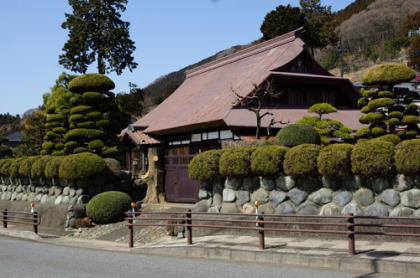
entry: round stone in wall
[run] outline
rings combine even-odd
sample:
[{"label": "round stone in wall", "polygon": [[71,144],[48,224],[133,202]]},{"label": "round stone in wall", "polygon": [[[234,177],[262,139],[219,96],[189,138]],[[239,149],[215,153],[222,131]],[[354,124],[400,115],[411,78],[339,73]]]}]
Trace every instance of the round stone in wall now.
[{"label": "round stone in wall", "polygon": [[259,188],[259,178],[257,177],[250,177],[252,178],[247,177],[243,179],[243,188],[248,191],[252,191],[251,192]]},{"label": "round stone in wall", "polygon": [[388,209],[384,206],[376,202],[375,203],[369,206],[365,209],[364,214],[367,216],[373,216],[384,217],[389,215]]},{"label": "round stone in wall", "polygon": [[342,184],[343,188],[347,190],[352,191],[358,190],[361,186],[361,180],[360,176],[354,175],[349,175],[342,178]]},{"label": "round stone in wall", "polygon": [[276,186],[276,187],[282,190],[282,191],[286,191],[286,192],[292,189],[295,185],[295,181],[289,176],[280,176],[275,180]]},{"label": "round stone in wall", "polygon": [[223,201],[226,202],[234,202],[236,197],[235,190],[231,189],[224,189],[223,192]]},{"label": "round stone in wall", "polygon": [[318,207],[316,205],[309,203],[303,203],[298,209],[297,214],[302,215],[318,215]]},{"label": "round stone in wall", "polygon": [[220,207],[222,205],[223,199],[222,194],[220,193],[215,193],[213,196],[213,201],[212,205],[215,206]]},{"label": "round stone in wall", "polygon": [[62,204],[68,204],[70,199],[68,195],[65,196],[64,195],[61,201]]},{"label": "round stone in wall", "polygon": [[203,200],[199,201],[199,202],[195,204],[195,206],[193,210],[195,212],[207,212],[209,208],[208,206],[208,202],[206,200]]},{"label": "round stone in wall", "polygon": [[42,204],[46,204],[49,197],[48,194],[43,194],[41,198],[40,204],[41,203]]},{"label": "round stone in wall", "polygon": [[420,207],[420,190],[416,188],[401,193],[401,202],[404,206],[416,209]]},{"label": "round stone in wall", "polygon": [[57,198],[55,200],[54,204],[57,205],[61,204],[61,201],[63,197],[64,196],[61,195],[57,196]]},{"label": "round stone in wall", "polygon": [[302,202],[306,200],[307,196],[307,193],[304,191],[297,188],[293,188],[287,193],[287,197],[297,206],[301,204]]},{"label": "round stone in wall", "polygon": [[221,208],[220,212],[225,213],[236,213],[240,212],[240,210],[236,203],[223,203],[221,207]]},{"label": "round stone in wall", "polygon": [[389,215],[390,217],[407,216],[412,216],[413,214],[414,213],[412,209],[405,207],[396,207],[398,208],[394,208]]},{"label": "round stone in wall", "polygon": [[388,188],[390,188],[391,184],[389,178],[387,177],[374,177],[376,178],[367,179],[366,182],[366,187],[370,188],[377,194],[387,189]]},{"label": "round stone in wall", "polygon": [[396,176],[396,177],[393,181],[393,189],[400,192],[407,190],[410,188],[411,188],[410,183],[410,179],[404,175],[402,174],[400,174]]},{"label": "round stone in wall", "polygon": [[270,192],[269,199],[273,206],[277,207],[280,203],[284,201],[286,197],[286,193],[282,191],[280,191],[274,190]]},{"label": "round stone in wall", "polygon": [[400,203],[400,195],[396,190],[392,189],[385,189],[387,190],[383,191],[379,198],[379,200],[383,202],[385,204],[391,207],[394,207]]},{"label": "round stone in wall", "polygon": [[259,214],[260,213],[269,214],[273,214],[275,211],[275,207],[270,203],[265,203],[267,204],[260,205],[258,209]]},{"label": "round stone in wall", "polygon": [[318,205],[323,205],[331,202],[332,198],[332,192],[330,189],[326,188],[321,188],[321,189],[309,195],[308,199],[314,203]]},{"label": "round stone in wall", "polygon": [[337,205],[333,203],[329,203],[329,204],[324,205],[321,209],[319,213],[319,215],[325,216],[340,215],[340,209]]},{"label": "round stone in wall", "polygon": [[34,202],[35,202],[36,194],[33,192],[32,192],[28,194],[28,197],[27,201],[31,203]]},{"label": "round stone in wall", "polygon": [[262,188],[261,188],[251,194],[251,203],[254,204],[257,200],[260,204],[261,205],[267,203],[268,203],[269,199],[269,192],[266,190]]},{"label": "round stone in wall", "polygon": [[24,193],[22,196],[22,200],[23,202],[27,202],[28,198],[28,193]]},{"label": "round stone in wall", "polygon": [[294,209],[293,205],[287,202],[282,202],[277,208],[277,214],[296,214],[295,207]]},{"label": "round stone in wall", "polygon": [[358,204],[362,206],[367,206],[371,205],[375,201],[374,198],[372,190],[365,188],[361,188],[354,194],[354,198],[357,203]]},{"label": "round stone in wall", "polygon": [[353,198],[353,194],[349,191],[340,191],[342,190],[333,193],[333,202],[338,205],[338,206],[343,207],[350,202]]},{"label": "round stone in wall", "polygon": [[18,194],[15,190],[11,195],[10,201],[11,200],[12,201],[16,200],[17,194]]},{"label": "round stone in wall", "polygon": [[225,189],[230,189],[237,190],[241,187],[242,183],[242,179],[241,178],[233,177],[227,177],[225,180]]},{"label": "round stone in wall", "polygon": [[274,180],[272,178],[268,177],[263,177],[261,176],[259,177],[260,181],[260,187],[261,187],[269,191],[273,190],[275,187],[276,186]]},{"label": "round stone in wall", "polygon": [[359,204],[355,203],[349,203],[342,209],[341,213],[342,215],[346,215],[350,213],[353,213],[353,215],[363,215],[363,211]]},{"label": "round stone in wall", "polygon": [[236,191],[236,200],[241,206],[250,201],[250,193],[248,191],[242,190],[238,190],[240,191]]},{"label": "round stone in wall", "polygon": [[252,214],[256,212],[256,207],[250,203],[247,203],[243,205],[242,208],[241,212],[244,213],[248,214]]},{"label": "round stone in wall", "polygon": [[208,191],[204,189],[200,189],[198,196],[200,200],[209,198],[210,196]]}]

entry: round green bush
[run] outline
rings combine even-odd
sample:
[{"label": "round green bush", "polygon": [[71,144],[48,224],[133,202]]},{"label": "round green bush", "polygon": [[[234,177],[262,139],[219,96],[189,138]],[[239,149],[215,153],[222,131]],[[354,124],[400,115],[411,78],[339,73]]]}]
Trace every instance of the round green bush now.
[{"label": "round green bush", "polygon": [[59,168],[61,163],[65,157],[63,156],[53,156],[55,157],[51,157],[51,159],[46,162],[44,174],[46,178],[55,178],[59,176]]},{"label": "round green bush", "polygon": [[78,105],[80,106],[76,106],[72,108],[71,107],[70,113],[71,115],[80,114],[85,114],[91,111],[92,109],[92,107],[87,105]]},{"label": "round green bush", "polygon": [[247,147],[240,147],[235,149],[227,150],[221,155],[219,162],[219,168],[221,176],[247,176],[251,174],[250,165],[250,160],[251,154],[255,151],[256,147],[245,146]]},{"label": "round green bush", "polygon": [[57,122],[49,122],[51,123],[46,123],[45,126],[46,129],[52,129],[56,127],[63,126],[63,123]]},{"label": "round green bush", "polygon": [[70,81],[68,87],[71,92],[82,94],[86,92],[106,92],[115,88],[115,84],[111,79],[104,75],[96,73],[90,73],[77,77]]},{"label": "round green bush", "polygon": [[54,149],[57,150],[64,150],[64,146],[65,147],[63,143],[57,143],[54,145]]},{"label": "round green bush", "polygon": [[287,151],[283,165],[285,173],[290,176],[294,178],[299,178],[318,175],[317,162],[317,158],[321,149],[320,146],[312,144],[303,144],[296,146]]},{"label": "round green bush", "polygon": [[387,122],[388,126],[393,127],[394,127],[400,123],[400,120],[397,118],[391,118],[387,120]]},{"label": "round green bush", "polygon": [[83,99],[86,103],[91,104],[97,104],[102,102],[104,98],[103,94],[102,94],[98,92],[85,92],[83,95]]},{"label": "round green bush", "polygon": [[285,155],[288,150],[288,147],[280,146],[273,145],[271,146],[265,146],[257,148],[251,155],[251,170],[254,175],[261,176],[272,176],[279,175],[283,173],[283,163]]},{"label": "round green bush", "polygon": [[67,154],[63,151],[65,150],[55,150],[57,151],[53,151],[51,154],[51,156],[63,156]]},{"label": "round green bush", "polygon": [[20,162],[19,171],[19,176],[22,177],[30,178],[31,176],[31,172],[32,166],[35,162],[41,158],[40,156],[36,156],[32,157],[28,157],[24,159]]},{"label": "round green bush", "polygon": [[363,107],[362,106],[361,112],[366,114],[367,113],[371,112],[371,110],[367,105]]},{"label": "round green bush", "polygon": [[379,127],[373,127],[371,131],[373,136],[376,137],[378,137],[384,135],[386,132],[383,128]]},{"label": "round green bush", "polygon": [[54,122],[58,122],[66,120],[66,116],[62,114],[47,114],[46,121],[47,123]]},{"label": "round green bush", "polygon": [[90,112],[86,114],[86,119],[91,121],[94,120],[100,119],[102,117],[102,113],[97,111],[92,111],[94,112]]},{"label": "round green bush", "polygon": [[297,123],[295,124],[291,124],[285,127],[278,132],[275,139],[275,143],[282,146],[291,147],[302,144],[314,144],[319,145],[321,142],[320,137],[318,133],[315,128],[307,124],[301,123]]},{"label": "round green bush", "polygon": [[220,157],[224,152],[226,150],[211,150],[195,155],[188,165],[188,169],[189,177],[192,179],[203,181],[209,181],[214,179],[220,175],[219,168],[219,163]]},{"label": "round green bush", "polygon": [[367,106],[367,105],[369,101],[367,98],[363,97],[359,99],[357,105],[358,103],[358,107],[361,108],[365,106]]},{"label": "round green bush", "polygon": [[64,151],[68,154],[73,153],[73,150],[78,147],[79,147],[79,146],[78,142],[74,141],[69,141],[64,144]]},{"label": "round green bush", "polygon": [[368,104],[369,109],[372,110],[384,107],[393,107],[391,106],[395,105],[395,101],[393,99],[389,98],[380,98],[372,100],[371,100]]},{"label": "round green bush", "polygon": [[102,156],[104,157],[113,158],[117,158],[121,153],[118,149],[114,148],[108,148],[102,152]]},{"label": "round green bush", "polygon": [[355,145],[352,152],[351,158],[352,166],[352,170],[354,174],[368,177],[381,176],[391,176],[394,172],[394,167],[393,163],[394,151],[395,147],[393,143],[385,141],[379,140],[369,140],[371,141],[362,142]]},{"label": "round green bush", "polygon": [[4,159],[2,160],[3,162],[0,168],[0,174],[5,177],[6,177],[10,176],[10,172],[9,170],[12,163],[14,159]]},{"label": "round green bush", "polygon": [[16,158],[15,160],[14,158],[9,168],[9,173],[10,177],[19,177],[19,169],[21,161],[25,159],[26,158]]},{"label": "round green bush", "polygon": [[64,138],[66,142],[73,141],[80,141],[85,142],[93,140],[102,138],[104,136],[104,132],[100,130],[95,129],[91,129],[77,128],[78,129],[73,129],[67,132]]},{"label": "round green bush", "polygon": [[63,134],[67,132],[67,129],[65,127],[59,126],[61,127],[56,127],[52,129],[53,132],[59,134]]},{"label": "round green bush", "polygon": [[369,127],[363,127],[359,129],[356,132],[355,136],[358,138],[367,138],[371,136],[371,131]]},{"label": "round green bush", "polygon": [[73,150],[73,154],[77,154],[81,153],[88,152],[88,149],[84,147],[78,147]]},{"label": "round green bush", "polygon": [[31,171],[31,177],[34,178],[38,178],[45,177],[45,168],[48,162],[49,161],[53,158],[52,157],[47,155],[48,156],[42,156],[32,164]]},{"label": "round green bush", "polygon": [[388,118],[394,118],[401,119],[402,117],[402,113],[399,111],[393,111],[388,114]]},{"label": "round green bush", "polygon": [[106,176],[108,173],[108,168],[106,164],[102,158],[97,155],[90,153],[86,152],[68,156],[64,158],[59,168],[59,177],[62,178],[72,180],[91,179]]},{"label": "round green bush", "polygon": [[317,164],[318,170],[321,175],[336,178],[342,177],[351,174],[351,152],[354,146],[350,144],[334,144],[326,147],[321,150],[317,159]]},{"label": "round green bush", "polygon": [[103,148],[104,146],[104,144],[102,140],[96,139],[98,140],[94,140],[88,143],[87,148],[87,149],[92,150],[99,150]]},{"label": "round green bush", "polygon": [[99,194],[93,197],[88,203],[86,207],[86,215],[93,221],[97,223],[111,223],[121,221],[125,218],[125,212],[129,211],[131,207],[132,200],[130,196],[125,193],[121,192],[113,191],[107,191]]},{"label": "round green bush", "polygon": [[382,122],[384,119],[384,115],[380,113],[372,112],[364,115],[363,115],[359,118],[359,122],[363,124],[367,124],[378,123]]},{"label": "round green bush", "polygon": [[398,173],[406,175],[420,175],[420,139],[412,139],[410,140],[403,141],[396,146],[395,153],[395,166]]},{"label": "round green bush", "polygon": [[45,137],[44,135],[44,140],[49,141],[53,141],[59,138],[62,138],[62,135],[56,133],[52,131],[47,131]]},{"label": "round green bush", "polygon": [[412,124],[417,124],[419,122],[419,118],[418,116],[408,115],[404,115],[402,120],[401,123],[401,124],[405,125]]},{"label": "round green bush", "polygon": [[96,125],[98,128],[105,129],[110,128],[112,126],[112,122],[110,120],[106,119],[104,119],[96,121]]},{"label": "round green bush", "polygon": [[381,136],[374,139],[375,140],[385,141],[393,143],[395,145],[396,145],[401,142],[401,140],[397,135],[393,134],[388,134]]},{"label": "round green bush", "polygon": [[376,90],[367,90],[363,88],[362,87],[361,92],[363,97],[368,98],[374,97],[376,94],[377,93]]},{"label": "round green bush", "polygon": [[302,116],[304,117],[296,122],[297,123],[302,123],[307,124],[313,126],[317,125],[316,124],[319,120],[320,119],[316,116]]},{"label": "round green bush", "polygon": [[69,117],[69,122],[72,123],[76,124],[81,122],[85,121],[85,116],[82,114],[74,114]]},{"label": "round green bush", "polygon": [[415,76],[415,72],[403,64],[397,63],[384,63],[382,64],[376,65],[370,68],[363,74],[361,83],[364,85],[393,85],[404,82],[412,80]]},{"label": "round green bush", "polygon": [[378,94],[379,97],[382,98],[392,98],[390,99],[394,98],[394,96],[392,92],[388,91],[380,91]]}]

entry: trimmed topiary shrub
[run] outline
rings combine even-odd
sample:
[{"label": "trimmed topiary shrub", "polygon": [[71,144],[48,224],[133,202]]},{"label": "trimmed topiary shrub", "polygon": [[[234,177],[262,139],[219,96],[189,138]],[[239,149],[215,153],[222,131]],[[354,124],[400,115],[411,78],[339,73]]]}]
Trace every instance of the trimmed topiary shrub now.
[{"label": "trimmed topiary shrub", "polygon": [[95,123],[98,128],[105,129],[110,128],[112,126],[112,122],[110,120],[106,119],[102,119],[102,120],[95,121],[97,122]]},{"label": "trimmed topiary shrub", "polygon": [[80,106],[76,106],[72,108],[71,107],[70,113],[71,115],[80,114],[84,114],[90,112],[92,109],[92,107],[87,105],[78,105]]},{"label": "trimmed topiary shrub", "polygon": [[14,158],[9,168],[9,173],[10,177],[18,177],[19,175],[19,169],[21,161],[25,159],[26,158],[16,158],[15,160]]},{"label": "trimmed topiary shrub", "polygon": [[90,112],[86,114],[86,119],[91,121],[94,120],[100,119],[102,117],[102,113],[101,113],[97,111],[92,111],[94,112]]},{"label": "trimmed topiary shrub", "polygon": [[261,176],[272,176],[279,175],[283,173],[283,163],[285,155],[288,150],[288,147],[280,146],[273,145],[271,146],[265,146],[257,148],[251,155],[251,170],[254,175]]},{"label": "trimmed topiary shrub", "polygon": [[402,174],[409,175],[420,175],[420,139],[410,139],[412,140],[407,140],[400,143],[396,146],[395,153],[395,165],[397,172]]},{"label": "trimmed topiary shrub", "polygon": [[87,149],[91,150],[95,150],[97,151],[103,148],[104,146],[103,140],[102,142],[101,140],[97,139],[98,140],[94,140],[88,143],[87,148]]},{"label": "trimmed topiary shrub", "polygon": [[395,145],[396,145],[401,142],[401,140],[397,135],[393,134],[388,134],[386,135],[385,135],[378,137],[372,140],[374,140],[385,141],[393,143]]},{"label": "trimmed topiary shrub", "polygon": [[81,153],[68,156],[64,158],[59,168],[59,177],[62,178],[72,180],[91,179],[105,176],[109,174],[107,165],[102,158],[94,154],[85,152],[87,153]]},{"label": "trimmed topiary shrub", "polygon": [[32,166],[35,162],[41,158],[40,156],[37,156],[33,157],[28,157],[24,159],[20,162],[19,171],[19,176],[22,177],[30,178],[31,176],[31,170]]},{"label": "trimmed topiary shrub", "polygon": [[220,157],[226,150],[211,150],[209,151],[203,152],[197,155],[192,159],[188,165],[188,169],[189,177],[192,179],[203,181],[209,181],[214,179],[220,175],[219,168],[219,163]]},{"label": "trimmed topiary shrub", "polygon": [[92,129],[96,127],[95,124],[95,122],[91,121],[87,121],[85,122],[84,122],[76,124],[77,129],[78,128],[81,128]]},{"label": "trimmed topiary shrub", "polygon": [[47,123],[56,122],[64,121],[66,120],[66,116],[62,114],[47,114],[46,121]]},{"label": "trimmed topiary shrub", "polygon": [[108,148],[102,152],[102,155],[103,157],[114,158],[118,157],[121,153],[118,149],[114,148]]},{"label": "trimmed topiary shrub", "polygon": [[71,92],[82,94],[86,92],[106,92],[115,88],[115,84],[111,79],[104,75],[96,73],[90,73],[77,77],[70,81],[68,87]]},{"label": "trimmed topiary shrub", "polygon": [[104,132],[100,130],[94,129],[89,129],[77,128],[79,129],[74,129],[67,132],[64,138],[66,142],[71,141],[80,141],[85,142],[93,140],[102,138],[104,136]]},{"label": "trimmed topiary shrub", "polygon": [[14,159],[4,159],[2,160],[3,162],[0,168],[0,172],[1,176],[8,177],[6,176],[10,176],[10,167]]},{"label": "trimmed topiary shrub", "polygon": [[415,77],[415,73],[408,67],[403,64],[397,63],[384,63],[372,67],[365,72],[362,77],[362,85],[392,85],[411,80]]},{"label": "trimmed topiary shrub", "polygon": [[380,123],[385,119],[383,118],[385,118],[383,114],[372,112],[369,113],[364,115],[363,115],[359,118],[359,122],[363,124]]},{"label": "trimmed topiary shrub", "polygon": [[354,145],[348,144],[334,144],[326,147],[321,150],[317,159],[317,164],[318,170],[321,175],[336,178],[342,177],[351,174],[351,153]]},{"label": "trimmed topiary shrub", "polygon": [[395,101],[393,99],[389,98],[377,98],[379,99],[374,99],[369,102],[368,105],[369,109],[372,110],[377,109],[383,107],[393,107],[391,106],[395,105]]},{"label": "trimmed topiary shrub", "polygon": [[51,156],[64,156],[66,153],[65,154],[64,150],[56,150],[58,151],[53,151],[51,154]]},{"label": "trimmed topiary shrub", "polygon": [[125,214],[131,207],[132,200],[130,196],[125,193],[121,192],[113,191],[107,191],[99,194],[93,197],[88,203],[86,207],[86,215],[93,221],[97,223],[111,223],[121,221],[125,218]]},{"label": "trimmed topiary shrub", "polygon": [[72,114],[74,115],[70,116],[69,121],[71,123],[77,124],[78,123],[85,121],[85,116],[82,114]]},{"label": "trimmed topiary shrub", "polygon": [[303,144],[296,146],[287,151],[283,165],[285,173],[290,176],[294,178],[298,178],[305,177],[314,176],[318,175],[317,162],[317,158],[321,149],[320,146],[312,144]]},{"label": "trimmed topiary shrub", "polygon": [[250,147],[240,147],[235,149],[227,150],[221,155],[219,163],[220,174],[223,176],[247,176],[251,174],[250,167],[250,160],[251,154],[255,151],[256,147]]},{"label": "trimmed topiary shrub", "polygon": [[376,140],[369,140],[371,141],[361,142],[354,146],[351,157],[352,169],[354,174],[368,177],[381,176],[391,176],[394,172],[393,158],[394,156],[394,144],[386,141]]},{"label": "trimmed topiary shrub", "polygon": [[104,99],[104,95],[98,92],[85,92],[83,95],[83,99],[86,103],[91,104],[101,103]]},{"label": "trimmed topiary shrub", "polygon": [[59,176],[59,168],[61,163],[64,159],[66,157],[60,156],[53,156],[55,157],[51,157],[51,159],[46,162],[44,174],[46,178],[55,178]]},{"label": "trimmed topiary shrub", "polygon": [[36,160],[32,165],[31,170],[31,177],[34,178],[38,178],[45,177],[45,168],[49,160],[54,159],[50,156],[41,156],[40,159]]},{"label": "trimmed topiary shrub", "polygon": [[59,134],[63,134],[67,132],[67,129],[63,127],[59,126],[61,127],[56,127],[52,129],[53,132]]},{"label": "trimmed topiary shrub", "polygon": [[302,144],[314,144],[319,145],[321,142],[320,137],[317,131],[311,126],[307,124],[301,123],[295,123],[297,124],[292,124],[285,127],[278,132],[275,139],[275,143],[282,146],[291,147]]},{"label": "trimmed topiary shrub", "polygon": [[88,152],[88,149],[84,147],[78,147],[73,150],[73,154],[77,154],[81,153]]},{"label": "trimmed topiary shrub", "polygon": [[47,131],[45,137],[44,135],[44,140],[49,141],[53,141],[59,138],[62,138],[62,135],[56,133],[51,131]]},{"label": "trimmed topiary shrub", "polygon": [[69,154],[73,153],[73,150],[79,146],[78,142],[74,141],[69,141],[64,144],[64,151],[68,154]]}]

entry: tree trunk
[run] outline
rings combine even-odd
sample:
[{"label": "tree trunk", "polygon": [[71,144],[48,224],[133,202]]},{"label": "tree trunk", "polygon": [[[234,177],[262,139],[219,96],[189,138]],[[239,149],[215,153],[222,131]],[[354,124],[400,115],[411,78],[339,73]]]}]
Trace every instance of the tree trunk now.
[{"label": "tree trunk", "polygon": [[[164,169],[163,148],[148,148],[148,158],[149,164],[148,175],[145,179],[147,186],[147,191],[146,196],[142,202],[150,204],[155,203],[165,203],[164,180]],[[154,161],[153,157],[157,157],[159,159],[156,161]]]}]

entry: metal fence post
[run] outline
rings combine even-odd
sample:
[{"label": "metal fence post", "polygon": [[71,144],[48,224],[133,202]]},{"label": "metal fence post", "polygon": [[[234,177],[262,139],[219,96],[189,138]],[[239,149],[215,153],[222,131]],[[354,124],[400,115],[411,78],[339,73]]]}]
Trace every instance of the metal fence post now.
[{"label": "metal fence post", "polygon": [[191,213],[191,209],[188,209],[186,215],[187,218],[186,223],[186,228],[187,240],[187,244],[191,245],[192,243],[192,226]]},{"label": "metal fence post", "polygon": [[[258,232],[259,236],[259,249],[265,249],[265,240],[264,231],[263,229],[259,229]],[[264,215],[263,211],[262,213],[258,215],[258,220],[260,221],[264,221],[264,218],[263,213]],[[264,228],[264,223],[260,222],[259,221],[258,226],[260,228]]]},{"label": "metal fence post", "polygon": [[349,213],[348,215],[347,213],[347,221],[348,239],[348,251],[350,255],[355,255],[355,242],[354,223],[354,215],[353,213]]},{"label": "metal fence post", "polygon": [[4,209],[3,214],[3,228],[7,228],[7,209]]},{"label": "metal fence post", "polygon": [[[127,212],[128,218],[128,234],[129,248],[133,248],[134,244],[133,233],[133,223],[134,213],[132,212]],[[132,214],[131,218],[130,215],[130,214]]]},{"label": "metal fence post", "polygon": [[33,214],[33,217],[34,221],[33,219],[34,224],[33,225],[33,229],[35,234],[38,234],[38,213],[36,212],[31,213]]}]

